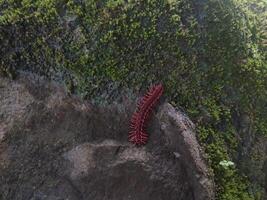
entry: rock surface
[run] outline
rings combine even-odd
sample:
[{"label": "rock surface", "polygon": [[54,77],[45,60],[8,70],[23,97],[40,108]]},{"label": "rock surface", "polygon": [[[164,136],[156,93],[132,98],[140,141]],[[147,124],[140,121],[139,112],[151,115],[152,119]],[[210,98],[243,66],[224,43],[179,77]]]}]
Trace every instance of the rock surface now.
[{"label": "rock surface", "polygon": [[202,151],[196,139],[192,122],[181,112],[176,110],[169,103],[162,103],[154,113],[148,128],[150,135],[148,144],[142,147],[137,147],[127,142],[128,130],[128,122],[136,104],[125,97],[122,103],[114,103],[108,106],[95,106],[76,97],[67,95],[64,88],[54,83],[45,81],[38,77],[28,75],[19,77],[14,82],[8,79],[0,78],[0,199],[7,200],[42,200],[46,199],[53,200],[65,199],[74,200],[86,199],[99,200],[183,200],[214,200],[214,186],[212,178],[208,171]]}]

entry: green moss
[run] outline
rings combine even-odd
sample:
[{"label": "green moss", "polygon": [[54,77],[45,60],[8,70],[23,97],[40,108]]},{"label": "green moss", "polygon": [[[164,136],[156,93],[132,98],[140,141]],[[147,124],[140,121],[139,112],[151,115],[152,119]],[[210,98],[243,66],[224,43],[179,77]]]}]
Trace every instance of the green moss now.
[{"label": "green moss", "polygon": [[[267,96],[266,47],[265,28],[263,20],[266,14],[263,1],[207,0],[205,4],[195,0],[143,0],[133,1],[111,0],[102,1],[92,0],[79,1],[69,0],[42,0],[38,1],[26,0],[20,1],[12,0],[0,1],[1,14],[0,19],[0,52],[2,56],[0,62],[0,72],[6,74],[14,74],[19,70],[29,70],[50,77],[58,73],[69,72],[70,76],[64,76],[64,80],[69,88],[70,92],[75,91],[85,98],[92,99],[106,98],[100,95],[104,92],[108,92],[106,88],[111,83],[118,84],[122,88],[143,89],[155,82],[163,82],[167,99],[175,106],[184,108],[197,125],[198,129],[198,137],[207,152],[211,168],[214,172],[217,189],[217,199],[221,200],[242,199],[253,199],[253,194],[249,193],[250,184],[248,180],[238,169],[238,164],[233,168],[226,169],[218,164],[224,160],[232,160],[236,157],[238,142],[238,134],[234,124],[233,113],[247,113],[253,123],[254,129],[260,134],[267,133],[267,114],[265,110]],[[260,14],[256,13],[255,7],[260,9]]]}]

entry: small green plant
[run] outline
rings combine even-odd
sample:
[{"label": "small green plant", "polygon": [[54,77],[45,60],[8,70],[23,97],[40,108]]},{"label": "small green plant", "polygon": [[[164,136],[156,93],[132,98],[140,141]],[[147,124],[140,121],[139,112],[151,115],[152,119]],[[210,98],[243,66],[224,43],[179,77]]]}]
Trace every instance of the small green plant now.
[{"label": "small green plant", "polygon": [[222,160],[224,161],[220,161],[219,165],[220,165],[226,169],[230,169],[229,168],[234,166],[235,165],[232,161]]}]

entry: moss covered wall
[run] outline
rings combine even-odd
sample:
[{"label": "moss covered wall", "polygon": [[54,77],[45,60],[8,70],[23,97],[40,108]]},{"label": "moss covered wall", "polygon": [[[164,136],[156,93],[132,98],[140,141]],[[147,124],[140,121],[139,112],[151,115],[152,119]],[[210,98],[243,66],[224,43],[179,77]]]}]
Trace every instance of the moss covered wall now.
[{"label": "moss covered wall", "polygon": [[267,134],[267,113],[266,109],[267,85],[266,48],[266,31],[263,20],[266,15],[266,3],[262,0],[247,1],[229,0],[137,0],[133,1],[115,0],[86,0],[82,1],[68,0],[0,0],[0,73],[14,78],[19,70],[30,71],[52,78],[58,78],[65,82],[71,92],[75,92],[87,99],[96,99],[104,92],[108,93],[107,87],[113,84],[118,88],[130,88],[137,91],[144,89],[154,82],[163,82],[166,91],[165,95],[168,101],[177,106],[184,108],[197,125],[199,142],[205,147],[217,185],[217,199],[222,200],[243,199],[260,199],[262,187],[252,187],[247,177],[238,169],[238,162],[234,166],[225,164],[231,160],[235,162],[242,139],[234,119],[246,114],[249,118],[255,134]]}]

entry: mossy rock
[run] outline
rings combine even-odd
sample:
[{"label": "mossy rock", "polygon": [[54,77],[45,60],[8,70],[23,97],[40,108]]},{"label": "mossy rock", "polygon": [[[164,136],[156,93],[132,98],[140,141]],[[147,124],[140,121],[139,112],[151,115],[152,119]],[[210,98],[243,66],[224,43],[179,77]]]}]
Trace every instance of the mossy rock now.
[{"label": "mossy rock", "polygon": [[129,88],[140,94],[152,83],[163,82],[165,89],[165,98],[174,105],[182,108],[187,112],[197,125],[199,139],[205,148],[210,160],[210,166],[214,170],[218,192],[217,199],[253,199],[253,192],[248,192],[251,187],[249,181],[239,169],[238,164],[232,169],[225,169],[218,164],[223,160],[235,160],[237,152],[241,142],[238,128],[235,123],[235,117],[245,112],[249,117],[254,131],[258,134],[267,134],[267,122],[266,101],[267,97],[266,40],[266,30],[263,19],[266,15],[266,3],[262,0],[257,1],[217,0],[139,0],[135,1],[111,0],[99,1],[87,0],[83,1],[67,0],[25,0],[21,1],[11,0],[4,1],[0,0],[0,55],[0,70],[2,74],[12,76],[21,70],[33,72],[65,83],[71,93],[76,93],[83,97],[97,103],[109,102],[119,97],[121,93]]}]

